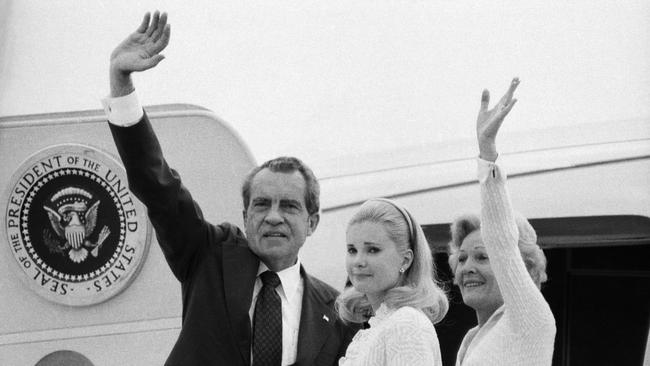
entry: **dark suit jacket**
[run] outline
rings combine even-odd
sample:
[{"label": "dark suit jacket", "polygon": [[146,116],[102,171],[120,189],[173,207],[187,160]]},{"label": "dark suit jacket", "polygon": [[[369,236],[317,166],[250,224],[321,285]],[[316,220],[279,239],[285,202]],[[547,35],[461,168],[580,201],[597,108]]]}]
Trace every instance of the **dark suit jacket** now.
[{"label": "dark suit jacket", "polygon": [[[205,221],[199,207],[183,185],[177,173],[167,165],[146,113],[140,122],[130,127],[110,126],[118,151],[125,166],[131,190],[146,205],[160,245],[171,269],[181,283],[183,308],[181,333],[165,365],[250,365],[251,339],[251,324],[248,316],[259,260],[250,250],[245,236],[239,228],[230,224],[213,225]],[[335,365],[343,355],[356,329],[345,326],[339,319],[333,307],[338,292],[323,282],[309,275],[301,268],[304,285],[296,365]]]}]

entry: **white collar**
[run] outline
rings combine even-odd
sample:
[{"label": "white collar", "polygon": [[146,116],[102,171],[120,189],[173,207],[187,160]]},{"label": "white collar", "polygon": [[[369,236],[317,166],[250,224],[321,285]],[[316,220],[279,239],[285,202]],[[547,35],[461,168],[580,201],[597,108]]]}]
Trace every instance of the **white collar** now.
[{"label": "white collar", "polygon": [[[297,290],[301,280],[300,271],[301,264],[298,258],[295,264],[276,273],[280,279],[282,289],[289,303],[293,303],[297,296]],[[260,274],[270,269],[261,261],[260,262],[257,273],[257,277],[259,278]]]},{"label": "white collar", "polygon": [[368,324],[369,324],[371,328],[377,326],[391,315],[396,311],[396,309],[390,308],[384,303],[382,302],[380,306],[372,317],[368,320]]}]

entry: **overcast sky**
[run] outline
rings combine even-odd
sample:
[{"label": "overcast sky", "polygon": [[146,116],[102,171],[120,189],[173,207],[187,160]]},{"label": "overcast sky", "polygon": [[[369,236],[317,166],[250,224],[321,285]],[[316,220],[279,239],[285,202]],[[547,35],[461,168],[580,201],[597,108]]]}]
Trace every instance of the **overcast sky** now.
[{"label": "overcast sky", "polygon": [[522,83],[517,93],[519,102],[511,116],[510,131],[556,125],[628,119],[650,119],[650,1],[396,1],[178,1],[0,0],[0,116],[94,109],[100,108],[99,99],[108,93],[108,57],[114,46],[137,27],[144,12],[157,8],[168,11],[173,35],[164,60],[155,70],[136,76],[136,86],[143,104],[190,103],[205,106],[232,125],[247,142],[258,162],[284,153],[317,160],[332,156],[426,144],[459,136],[471,136],[482,88],[490,88],[495,101],[505,90],[512,76],[520,76]]}]

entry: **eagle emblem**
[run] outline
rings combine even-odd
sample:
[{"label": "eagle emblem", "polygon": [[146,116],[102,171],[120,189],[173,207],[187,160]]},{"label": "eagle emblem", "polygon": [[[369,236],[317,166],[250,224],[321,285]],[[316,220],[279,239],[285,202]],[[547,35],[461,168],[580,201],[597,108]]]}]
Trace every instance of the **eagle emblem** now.
[{"label": "eagle emblem", "polygon": [[88,206],[92,199],[92,195],[85,190],[77,187],[67,187],[55,193],[50,200],[51,207],[44,205],[44,209],[47,213],[53,232],[47,228],[43,230],[43,238],[45,244],[51,252],[67,255],[74,263],[80,263],[87,259],[89,251],[93,257],[97,257],[102,244],[110,234],[110,230],[107,226],[103,227],[98,235],[97,241],[93,243],[89,239],[94,233],[96,227],[100,200],[95,201],[92,205]]}]

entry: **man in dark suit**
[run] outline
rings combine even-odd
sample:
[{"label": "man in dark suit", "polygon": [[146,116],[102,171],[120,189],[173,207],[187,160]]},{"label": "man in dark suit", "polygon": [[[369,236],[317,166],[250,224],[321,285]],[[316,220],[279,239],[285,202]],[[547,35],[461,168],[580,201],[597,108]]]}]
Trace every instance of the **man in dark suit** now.
[{"label": "man in dark suit", "polygon": [[166,365],[335,365],[344,353],[355,331],[341,322],[333,309],[337,291],[305,272],[298,259],[299,249],[316,228],[319,221],[319,185],[311,170],[298,159],[284,157],[271,160],[254,169],[247,178],[242,189],[246,236],[238,227],[227,223],[213,225],[205,221],[199,208],[175,171],[168,166],[148,118],[138,103],[130,73],[155,67],[164,57],[159,53],[169,44],[170,32],[166,14],[146,14],[139,28],[122,42],[112,53],[110,67],[111,97],[103,100],[117,148],[126,168],[131,190],[148,207],[148,213],[169,266],[182,285],[183,321],[179,337],[167,361]]}]

